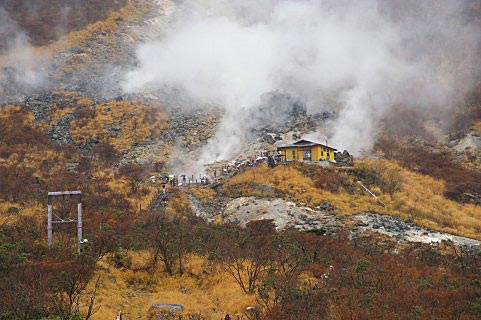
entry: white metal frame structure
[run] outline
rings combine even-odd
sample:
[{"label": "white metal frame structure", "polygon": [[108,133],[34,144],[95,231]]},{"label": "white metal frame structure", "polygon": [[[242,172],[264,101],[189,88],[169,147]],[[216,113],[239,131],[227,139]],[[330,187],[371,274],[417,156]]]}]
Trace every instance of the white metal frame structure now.
[{"label": "white metal frame structure", "polygon": [[[48,192],[48,224],[47,228],[48,234],[48,244],[49,248],[52,244],[53,234],[53,224],[70,223],[77,222],[77,243],[78,253],[82,252],[81,251],[81,246],[83,241],[82,228],[82,212],[81,191],[61,191],[57,192]],[[52,203],[53,197],[58,196],[66,197],[64,195],[68,195],[71,197],[77,195],[77,220],[69,219],[63,219],[57,216],[55,217],[59,220],[53,220],[53,216]]]}]

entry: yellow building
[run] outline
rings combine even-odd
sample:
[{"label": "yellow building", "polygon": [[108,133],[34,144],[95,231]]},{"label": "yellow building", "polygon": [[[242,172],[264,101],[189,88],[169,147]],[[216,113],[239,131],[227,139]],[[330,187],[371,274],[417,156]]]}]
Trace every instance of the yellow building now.
[{"label": "yellow building", "polygon": [[291,161],[299,160],[312,161],[334,161],[334,154],[337,149],[318,143],[307,140],[302,139],[291,144],[280,146],[276,150],[280,152],[282,160]]}]

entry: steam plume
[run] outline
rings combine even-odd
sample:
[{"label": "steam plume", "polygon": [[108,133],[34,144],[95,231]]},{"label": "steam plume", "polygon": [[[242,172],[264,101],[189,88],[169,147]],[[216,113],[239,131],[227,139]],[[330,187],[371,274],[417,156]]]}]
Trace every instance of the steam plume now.
[{"label": "steam plume", "polygon": [[46,67],[41,56],[35,54],[27,36],[17,25],[15,21],[9,17],[7,11],[0,7],[0,93],[13,97],[25,94],[30,90],[35,88],[41,85],[45,79],[44,75]]},{"label": "steam plume", "polygon": [[395,105],[432,111],[437,114],[448,114],[452,107],[461,100],[479,73],[478,53],[480,36],[479,28],[469,15],[471,11],[471,0],[400,0],[378,1],[374,0],[262,1],[207,0],[203,1],[185,1],[174,10],[174,21],[161,39],[141,45],[137,52],[139,67],[127,74],[124,80],[124,89],[128,92],[155,91],[166,87],[180,89],[200,104],[214,104],[223,106],[226,110],[225,117],[215,137],[208,143],[200,160],[205,162],[232,157],[241,147],[246,131],[260,123],[245,110],[255,110],[259,105],[261,95],[278,90],[302,98],[310,112],[338,109],[339,116],[330,130],[330,144],[356,152],[371,147],[376,136],[379,119],[388,115]]}]

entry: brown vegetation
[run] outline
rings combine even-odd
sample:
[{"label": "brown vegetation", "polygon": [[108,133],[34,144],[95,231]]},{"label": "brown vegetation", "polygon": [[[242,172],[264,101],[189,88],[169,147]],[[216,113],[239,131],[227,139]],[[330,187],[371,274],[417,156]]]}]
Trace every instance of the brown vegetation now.
[{"label": "brown vegetation", "polygon": [[[11,125],[7,120],[0,138],[2,187],[0,191],[1,208],[16,216],[14,222],[0,223],[0,319],[21,319],[53,317],[68,319],[104,319],[110,317],[124,304],[128,317],[145,316],[150,305],[159,301],[179,302],[186,306],[186,313],[218,318],[227,312],[241,315],[247,306],[255,306],[257,311],[248,315],[253,319],[278,319],[311,318],[340,319],[443,318],[475,319],[480,316],[481,288],[477,282],[481,263],[478,256],[447,246],[442,255],[425,246],[409,246],[396,255],[390,246],[374,239],[348,240],[342,231],[333,237],[288,232],[276,233],[270,221],[249,223],[246,229],[228,225],[208,225],[193,216],[185,195],[178,192],[165,212],[137,211],[130,199],[150,199],[151,194],[140,192],[145,187],[144,180],[154,168],[123,166],[115,175],[110,163],[117,150],[110,142],[100,143],[93,151],[96,157],[89,157],[70,146],[58,146],[43,137],[42,128],[33,123],[33,116],[22,108],[8,107],[0,111],[0,120],[14,118],[30,135],[24,138],[8,134]],[[455,203],[443,197],[444,182],[408,170],[390,161],[361,161],[351,173],[301,164],[271,168],[263,166],[238,174],[219,188],[224,195],[251,195],[282,196],[303,203],[310,195],[312,206],[328,201],[345,213],[368,210],[413,216],[425,224],[436,223],[439,228],[470,235],[481,231],[474,205]],[[25,213],[45,201],[45,191],[78,188],[84,192],[85,236],[90,241],[80,256],[75,255],[75,232],[66,228],[55,228],[53,248],[46,248],[44,205],[31,216]],[[388,204],[388,208],[382,207],[358,186],[359,179]],[[194,188],[191,192],[215,202],[218,193],[209,188]],[[66,165],[73,162],[79,163],[78,172],[67,172]],[[70,203],[55,204],[56,212],[68,211]],[[90,121],[98,116],[87,112],[81,118]],[[24,184],[29,184],[29,192],[21,191]]]},{"label": "brown vegetation", "polygon": [[[313,207],[327,202],[337,208],[333,213],[344,214],[352,214],[364,211],[369,211],[409,218],[424,226],[438,230],[479,239],[479,234],[481,230],[481,209],[473,203],[456,202],[450,199],[446,195],[450,187],[441,180],[404,168],[393,161],[379,160],[358,160],[354,169],[346,171],[299,163],[288,166],[278,166],[273,169],[263,166],[248,170],[235,176],[223,185],[221,194],[231,196],[258,196],[263,197],[266,193],[259,193],[258,190],[279,190],[275,193],[268,193],[266,197],[283,197]],[[383,205],[366,192],[356,181],[360,181],[379,197],[386,206]]]},{"label": "brown vegetation", "polygon": [[403,166],[411,170],[446,181],[446,187],[445,196],[450,199],[461,202],[466,202],[470,200],[464,196],[465,193],[478,194],[481,192],[481,172],[465,168],[453,160],[449,151],[439,152],[430,151],[416,145],[402,145],[391,140],[381,139],[376,146],[377,149],[383,152],[386,157],[397,160]]},{"label": "brown vegetation", "polygon": [[85,143],[94,138],[110,144],[114,147],[116,151],[124,151],[131,148],[134,143],[142,143],[147,140],[159,135],[168,128],[167,119],[167,115],[163,113],[161,108],[148,106],[132,102],[114,100],[103,104],[81,107],[77,108],[75,112],[77,116],[71,123],[71,134],[75,143],[80,144]]},{"label": "brown vegetation", "polygon": [[34,45],[44,45],[72,31],[78,30],[90,24],[106,18],[110,12],[118,10],[126,4],[126,0],[83,1],[75,0],[6,0],[1,3],[17,23],[21,29],[25,31],[32,40]]},{"label": "brown vegetation", "polygon": [[[349,241],[343,231],[333,237],[322,237],[294,232],[275,233],[269,221],[261,221],[242,229],[232,226],[206,225],[197,221],[181,220],[164,220],[162,228],[156,228],[157,232],[166,236],[164,240],[148,233],[142,233],[154,242],[144,243],[147,248],[167,241],[178,241],[183,237],[191,239],[182,246],[184,271],[188,270],[188,274],[183,275],[180,269],[175,272],[164,265],[167,274],[172,273],[172,278],[152,282],[148,279],[158,279],[159,268],[151,269],[150,259],[132,264],[131,268],[137,270],[135,274],[124,271],[127,280],[133,287],[156,288],[147,299],[141,294],[128,305],[137,305],[144,300],[144,313],[153,297],[165,290],[178,299],[168,301],[186,304],[186,314],[201,314],[208,319],[227,313],[242,315],[245,306],[253,306],[250,296],[255,298],[256,311],[249,314],[250,319],[297,319],[301,318],[332,319],[417,319],[474,319],[478,318],[481,295],[481,288],[476,280],[481,262],[476,254],[457,250],[446,244],[443,256],[428,246],[412,246],[397,254],[393,254],[391,245],[367,238]],[[222,304],[214,306],[204,300],[192,300],[199,287],[210,296],[218,294],[211,291],[220,287],[225,296],[230,296],[232,286],[236,286],[245,293],[237,291],[238,305],[229,307],[229,299],[222,299]],[[167,253],[177,255],[176,247],[173,243],[165,247],[161,246]],[[153,272],[154,278],[145,277],[142,272],[143,267]],[[203,261],[203,268],[191,268],[192,261]],[[177,293],[186,283],[190,284],[186,294]],[[175,240],[167,237],[170,229],[174,230]],[[180,268],[181,262],[174,259],[172,267]],[[118,282],[123,276],[116,271]],[[230,279],[220,275],[230,275]],[[132,316],[139,313],[127,313]]]}]

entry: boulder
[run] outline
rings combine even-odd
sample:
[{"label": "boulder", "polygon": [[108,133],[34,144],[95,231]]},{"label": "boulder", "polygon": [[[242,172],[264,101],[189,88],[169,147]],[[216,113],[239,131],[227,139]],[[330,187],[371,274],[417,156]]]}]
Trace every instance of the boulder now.
[{"label": "boulder", "polygon": [[352,166],[353,164],[353,156],[349,154],[350,153],[346,150],[345,149],[342,153],[340,152],[336,152],[335,155],[334,160],[338,163],[340,163],[346,166]]},{"label": "boulder", "polygon": [[269,134],[265,134],[262,138],[261,140],[264,142],[265,142],[272,145],[273,144],[277,141],[272,137],[273,136]]},{"label": "boulder", "polygon": [[480,137],[475,133],[469,133],[454,146],[454,149],[458,152],[462,152],[465,150],[477,151],[481,149],[481,137]]},{"label": "boulder", "polygon": [[151,320],[168,320],[177,318],[175,316],[180,312],[184,310],[184,306],[180,304],[162,303],[152,305],[149,309],[148,314],[149,315],[148,319]]}]

